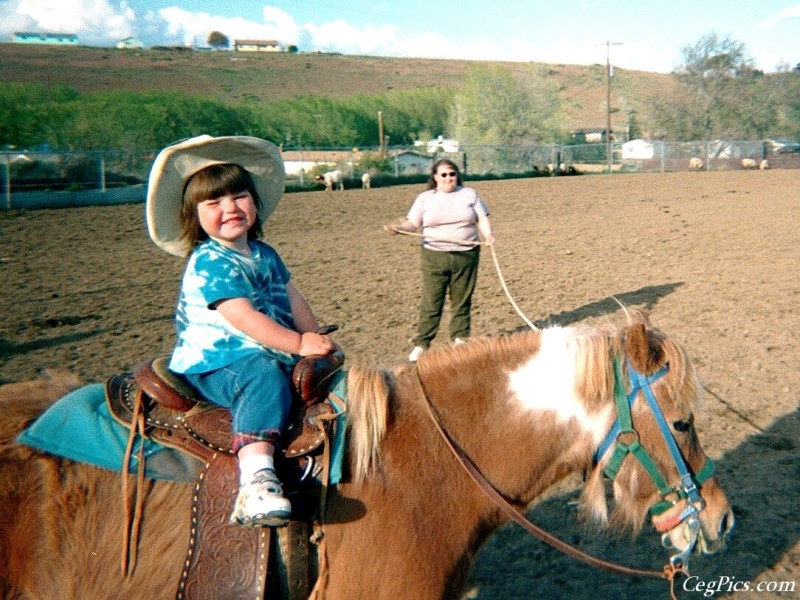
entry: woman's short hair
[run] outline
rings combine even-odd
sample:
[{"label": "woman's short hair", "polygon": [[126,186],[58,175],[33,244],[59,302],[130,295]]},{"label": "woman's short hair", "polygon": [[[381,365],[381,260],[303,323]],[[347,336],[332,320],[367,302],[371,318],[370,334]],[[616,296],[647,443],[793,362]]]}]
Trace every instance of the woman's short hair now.
[{"label": "woman's short hair", "polygon": [[[226,163],[208,166],[194,174],[188,179],[184,187],[181,215],[182,226],[180,239],[188,242],[189,252],[198,244],[208,238],[208,234],[203,230],[199,223],[197,206],[200,202],[229,194],[235,194],[247,191],[252,195],[257,212],[260,208],[261,202],[249,172],[239,165],[230,163]],[[255,222],[248,231],[248,240],[253,240],[262,236],[262,220],[258,215]]]}]

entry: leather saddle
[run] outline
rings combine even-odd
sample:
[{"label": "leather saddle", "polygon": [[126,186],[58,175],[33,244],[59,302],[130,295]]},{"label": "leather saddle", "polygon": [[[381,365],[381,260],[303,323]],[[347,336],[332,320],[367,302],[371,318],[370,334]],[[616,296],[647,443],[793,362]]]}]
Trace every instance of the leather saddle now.
[{"label": "leather saddle", "polygon": [[[129,426],[134,419],[137,401],[142,403],[141,411],[144,415],[147,435],[159,443],[184,451],[205,462],[214,453],[231,453],[231,417],[229,411],[200,399],[190,386],[179,376],[167,369],[168,357],[160,357],[141,364],[132,371],[111,377],[106,384],[106,394],[111,412],[118,421]],[[336,411],[326,401],[329,385],[344,363],[344,353],[339,349],[330,354],[304,357],[295,366],[292,376],[293,402],[292,417],[283,454],[286,458],[296,458],[308,455],[319,448],[326,436],[319,425]]]},{"label": "leather saddle", "polygon": [[[111,377],[106,384],[106,397],[111,414],[131,430],[131,442],[138,434],[197,458],[203,465],[197,476],[192,502],[189,546],[176,593],[176,598],[221,597],[262,597],[266,588],[271,530],[264,528],[248,528],[227,524],[238,487],[238,464],[232,449],[231,416],[229,410],[201,400],[183,379],[167,370],[167,358],[158,358],[138,366],[132,372]],[[326,400],[331,382],[344,363],[344,353],[338,348],[329,355],[304,357],[295,366],[292,377],[293,398],[292,417],[284,448],[276,456],[276,467],[288,493],[292,494],[293,520],[289,527],[277,530],[281,543],[288,536],[305,539],[305,553],[301,558],[294,550],[295,569],[308,571],[308,524],[313,518],[315,506],[300,490],[301,482],[327,474],[326,464],[317,457],[327,454],[323,446],[330,437],[337,410]],[[308,578],[285,577],[281,597],[308,597]],[[122,571],[128,571],[127,556],[135,555],[139,532],[132,532],[134,542],[126,536]],[[123,491],[127,501],[127,474],[123,468]],[[230,558],[221,565],[214,558],[224,555]],[[284,556],[282,570],[290,569]],[[327,482],[322,480],[323,496]],[[143,469],[143,455],[138,466]],[[231,560],[238,564],[231,570]]]}]

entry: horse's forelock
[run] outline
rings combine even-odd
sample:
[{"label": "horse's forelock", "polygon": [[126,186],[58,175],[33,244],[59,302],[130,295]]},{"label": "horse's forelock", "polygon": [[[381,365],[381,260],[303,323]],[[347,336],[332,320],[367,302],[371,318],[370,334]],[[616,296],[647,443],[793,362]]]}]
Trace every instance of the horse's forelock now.
[{"label": "horse's forelock", "polygon": [[602,466],[595,466],[582,491],[580,499],[580,514],[583,519],[593,523],[602,529],[606,528],[619,531],[630,530],[635,534],[640,530],[644,523],[649,506],[653,503],[649,497],[641,497],[627,492],[623,493],[623,489],[629,490],[635,483],[629,480],[638,476],[636,470],[627,466],[620,473],[613,483],[614,504],[610,514],[605,485],[606,481]]},{"label": "horse's forelock", "polygon": [[608,523],[608,504],[606,498],[604,483],[604,475],[601,468],[595,467],[583,488],[580,499],[580,513],[583,520],[594,523],[602,528],[606,527]]}]

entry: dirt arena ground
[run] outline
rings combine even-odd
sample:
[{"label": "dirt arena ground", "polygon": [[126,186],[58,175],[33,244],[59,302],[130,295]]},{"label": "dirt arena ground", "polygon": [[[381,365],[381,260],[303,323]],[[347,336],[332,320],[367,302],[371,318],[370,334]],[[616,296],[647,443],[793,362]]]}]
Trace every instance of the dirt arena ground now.
[{"label": "dirt arena ground", "polygon": [[[695,559],[685,598],[703,598],[701,584],[733,591],[731,581],[752,591],[720,594],[715,597],[758,598],[800,598],[800,412],[800,282],[800,170],[774,170],[543,178],[474,184],[491,206],[497,254],[508,288],[525,314],[539,326],[608,318],[622,304],[650,308],[654,324],[687,347],[707,388],[704,410],[697,415],[698,429],[737,514],[737,530],[728,549],[720,556]],[[142,205],[0,213],[0,383],[30,379],[50,368],[67,368],[94,382],[155,355],[169,353],[173,342],[172,316],[183,262],[158,250],[145,235]],[[322,322],[340,324],[336,338],[353,363],[391,364],[403,361],[410,348],[419,291],[416,239],[387,236],[380,227],[405,213],[421,186],[287,195],[267,225],[266,237],[283,256]],[[512,525],[506,525],[482,550],[472,577],[471,597],[507,600],[529,598],[668,598],[665,583],[607,575],[555,552]],[[576,526],[571,490],[560,490],[531,510],[531,518],[554,533],[601,557],[658,569],[668,554],[647,527],[638,539],[610,538]],[[503,294],[490,254],[484,254],[474,308],[473,335],[490,335],[526,327]],[[754,591],[759,583],[774,592]]]}]

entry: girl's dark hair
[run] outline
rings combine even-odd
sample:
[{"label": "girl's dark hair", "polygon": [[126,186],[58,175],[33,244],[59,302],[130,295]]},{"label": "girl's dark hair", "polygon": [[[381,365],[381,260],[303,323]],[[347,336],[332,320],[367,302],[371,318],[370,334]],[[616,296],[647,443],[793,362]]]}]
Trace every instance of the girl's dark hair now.
[{"label": "girl's dark hair", "polygon": [[457,175],[457,185],[460,186],[462,185],[461,173],[459,168],[452,160],[444,158],[434,162],[432,166],[431,171],[427,185],[427,190],[435,189],[437,185],[435,178],[438,168],[442,165],[446,165],[454,170]]},{"label": "girl's dark hair", "polygon": [[[181,212],[181,232],[180,239],[187,242],[189,253],[201,242],[208,238],[208,234],[203,230],[199,223],[197,206],[200,202],[229,194],[235,194],[247,191],[252,195],[257,212],[260,212],[261,202],[249,172],[237,164],[226,163],[208,166],[194,174],[188,179],[184,187],[183,200]],[[248,232],[248,240],[253,240],[262,236],[262,220],[258,214],[256,220]]]}]

